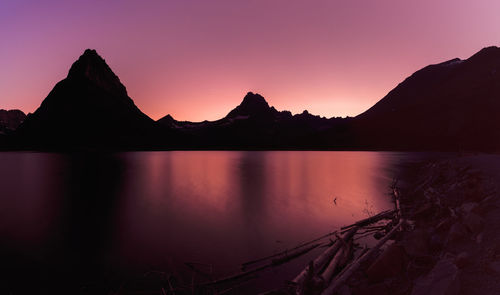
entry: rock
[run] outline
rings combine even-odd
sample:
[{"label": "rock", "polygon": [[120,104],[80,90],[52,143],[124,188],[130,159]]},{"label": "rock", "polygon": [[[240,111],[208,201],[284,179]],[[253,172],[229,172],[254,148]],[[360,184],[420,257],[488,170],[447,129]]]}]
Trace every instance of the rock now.
[{"label": "rock", "polygon": [[458,294],[460,290],[459,273],[458,269],[451,259],[445,259],[438,261],[431,271],[427,275],[416,280],[411,295],[449,295]]},{"label": "rock", "polygon": [[406,253],[411,256],[418,256],[427,255],[430,249],[429,244],[429,236],[425,230],[417,229],[412,232],[408,233],[401,243],[402,247],[403,246]]},{"label": "rock", "polygon": [[386,248],[386,249],[369,267],[366,272],[368,279],[372,282],[379,282],[384,280],[384,279],[400,275],[405,269],[407,261],[407,257],[403,247],[396,244],[392,244]]},{"label": "rock", "polygon": [[484,237],[484,233],[483,232],[479,233],[476,237],[476,242],[477,244],[481,244],[483,241]]},{"label": "rock", "polygon": [[491,272],[498,275],[500,274],[500,261],[492,261],[494,262],[489,262],[487,265],[487,269]]},{"label": "rock", "polygon": [[420,256],[418,257],[412,257],[411,262],[408,266],[405,273],[408,277],[411,281],[412,280],[421,276],[425,274],[435,265],[436,261],[433,256]]},{"label": "rock", "polygon": [[445,243],[445,241],[443,235],[436,233],[432,235],[429,241],[429,249],[432,251],[436,251],[440,250],[444,247]]},{"label": "rock", "polygon": [[378,284],[373,284],[368,286],[364,286],[357,289],[353,294],[356,295],[390,295],[389,289],[388,286],[383,283],[376,283]]},{"label": "rock", "polygon": [[415,211],[413,214],[413,217],[417,219],[420,218],[424,218],[432,216],[435,212],[435,209],[433,205],[429,203],[425,203],[425,204],[421,206],[417,209]]},{"label": "rock", "polygon": [[462,204],[462,206],[460,208],[461,212],[465,215],[467,215],[475,209],[478,205],[478,203],[474,202],[469,202]]},{"label": "rock", "polygon": [[499,208],[498,207],[493,201],[497,199],[497,197],[496,195],[492,195],[488,197],[487,197],[479,203],[477,207],[471,211],[479,215],[484,215],[495,209]]},{"label": "rock", "polygon": [[493,257],[497,258],[500,257],[500,244],[495,244],[491,249],[491,250]]},{"label": "rock", "polygon": [[457,267],[461,269],[471,264],[471,260],[470,255],[466,252],[462,252],[456,257],[454,262]]},{"label": "rock", "polygon": [[454,220],[450,217],[448,217],[444,219],[439,223],[437,225],[435,228],[435,231],[438,232],[444,232],[450,228],[453,223]]},{"label": "rock", "polygon": [[471,233],[478,233],[483,229],[484,225],[485,222],[483,218],[476,214],[472,212],[471,212],[464,218],[463,222],[464,224]]},{"label": "rock", "polygon": [[451,227],[448,234],[448,242],[454,242],[464,240],[468,235],[467,228],[459,222],[455,222]]},{"label": "rock", "polygon": [[339,295],[351,295],[352,293],[350,287],[346,285],[342,285],[344,286],[340,287],[339,291],[336,293]]}]

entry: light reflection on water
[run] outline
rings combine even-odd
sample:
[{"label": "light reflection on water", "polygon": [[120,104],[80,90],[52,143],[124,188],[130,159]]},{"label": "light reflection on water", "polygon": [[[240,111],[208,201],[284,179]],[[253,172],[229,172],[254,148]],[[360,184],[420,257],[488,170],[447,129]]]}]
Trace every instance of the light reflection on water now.
[{"label": "light reflection on water", "polygon": [[[324,234],[344,225],[392,207],[387,188],[396,173],[397,164],[415,157],[411,154],[386,152],[313,152],[291,151],[267,152],[196,151],[188,152],[140,152],[105,154],[0,153],[0,222],[0,244],[4,254],[9,253],[10,268],[35,261],[41,273],[46,268],[61,267],[80,276],[90,270],[110,269],[143,271],[149,269],[178,268],[185,262],[211,263],[220,275],[237,269],[240,263],[272,253]],[[285,276],[295,272],[305,263],[299,260],[289,268]],[[23,263],[16,260],[18,256],[23,256]]]}]

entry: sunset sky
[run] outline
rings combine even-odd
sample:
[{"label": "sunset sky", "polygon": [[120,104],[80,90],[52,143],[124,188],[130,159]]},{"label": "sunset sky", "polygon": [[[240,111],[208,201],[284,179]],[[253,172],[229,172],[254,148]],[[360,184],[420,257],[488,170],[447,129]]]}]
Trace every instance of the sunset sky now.
[{"label": "sunset sky", "polygon": [[298,113],[304,110],[327,117],[357,115],[373,105],[407,76],[424,66],[458,57],[467,58],[483,47],[500,44],[500,1],[424,0],[415,1],[395,0],[298,1],[294,0],[172,0],[154,1],[96,0],[78,1],[1,0],[0,8],[0,108],[33,112],[57,82],[65,77],[72,63],[88,48],[93,48],[105,59],[127,88],[129,95],[143,112],[156,119],[168,114],[179,120],[213,120],[224,116],[241,101],[247,91],[259,92],[277,109]]}]

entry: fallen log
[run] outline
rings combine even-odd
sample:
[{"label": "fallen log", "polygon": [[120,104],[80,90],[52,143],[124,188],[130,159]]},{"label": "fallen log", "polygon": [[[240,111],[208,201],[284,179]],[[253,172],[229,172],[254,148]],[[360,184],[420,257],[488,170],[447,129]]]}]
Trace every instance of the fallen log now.
[{"label": "fallen log", "polygon": [[[304,270],[291,281],[292,285],[296,286],[299,291],[303,288],[303,284],[309,276],[310,278],[319,273],[332,258],[342,246],[342,243],[337,239],[334,244],[328,248],[319,256],[307,266]],[[355,226],[345,233],[343,237],[344,240],[348,240],[352,238],[358,229],[359,227]]]},{"label": "fallen log", "polygon": [[241,268],[243,271],[250,265],[259,263],[273,258],[278,257],[285,255],[286,255],[292,251],[297,250],[304,247],[319,241],[333,235],[339,234],[338,230],[326,234],[322,236],[309,241],[298,245],[295,247],[288,249],[285,250],[278,253],[261,258],[246,262],[241,264]]},{"label": "fallen log", "polygon": [[273,260],[267,264],[248,271],[244,271],[239,273],[210,282],[199,285],[202,286],[212,286],[220,284],[226,283],[240,279],[256,273],[271,267],[277,266],[285,263],[293,259],[303,255],[316,248],[322,245],[321,243],[317,243],[299,251],[293,252],[283,257],[278,258]]},{"label": "fallen log", "polygon": [[372,248],[363,255],[353,262],[340,273],[332,282],[320,295],[331,295],[335,294],[338,290],[349,278],[354,272],[358,270],[362,263],[369,259],[371,255],[387,242],[398,230],[398,229],[402,227],[405,221],[402,218],[399,223],[383,238]]},{"label": "fallen log", "polygon": [[346,241],[346,242],[350,243],[346,245],[341,249],[339,250],[320,276],[321,279],[324,284],[328,284],[332,278],[336,270],[340,267],[347,262],[348,257],[350,254],[352,250],[352,239],[350,241]]},{"label": "fallen log", "polygon": [[368,218],[359,221],[353,224],[347,226],[341,227],[342,232],[344,232],[349,229],[356,226],[357,227],[362,227],[379,221],[385,219],[389,219],[393,217],[396,212],[396,210],[387,210]]},{"label": "fallen log", "polygon": [[[296,250],[314,243],[331,236],[339,234],[338,230],[331,232],[309,241],[300,244],[295,247],[261,258],[249,261],[241,264],[241,269],[244,271],[249,265],[255,264],[277,257],[285,255],[290,252]],[[393,216],[396,210],[388,210],[380,213],[371,217],[358,221],[355,223],[342,227],[340,233],[345,233],[354,226],[363,227],[372,223],[378,222],[383,219],[387,219]]]}]

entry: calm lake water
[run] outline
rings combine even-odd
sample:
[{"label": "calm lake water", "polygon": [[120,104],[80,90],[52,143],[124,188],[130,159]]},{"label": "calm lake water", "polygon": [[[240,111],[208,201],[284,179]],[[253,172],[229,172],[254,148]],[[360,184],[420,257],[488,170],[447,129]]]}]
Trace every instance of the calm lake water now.
[{"label": "calm lake water", "polygon": [[[140,152],[101,154],[0,153],[0,255],[4,289],[15,290],[26,288],[51,289],[63,278],[65,287],[88,285],[119,284],[123,277],[137,275],[152,270],[178,273],[182,276],[189,272],[186,262],[210,265],[216,275],[228,274],[238,270],[240,263],[271,254],[319,236],[393,206],[388,195],[388,188],[400,165],[424,157],[419,154],[384,152],[308,152],[180,151],[176,152]],[[281,284],[284,279],[292,279],[315,253],[311,253],[279,270],[272,270],[266,286],[272,281]],[[22,284],[28,275],[33,286]]]}]

